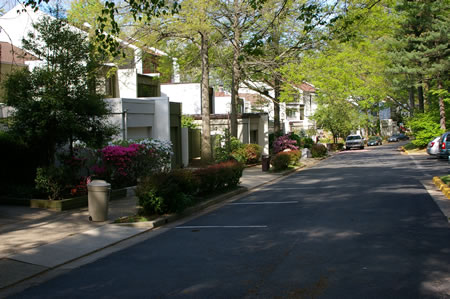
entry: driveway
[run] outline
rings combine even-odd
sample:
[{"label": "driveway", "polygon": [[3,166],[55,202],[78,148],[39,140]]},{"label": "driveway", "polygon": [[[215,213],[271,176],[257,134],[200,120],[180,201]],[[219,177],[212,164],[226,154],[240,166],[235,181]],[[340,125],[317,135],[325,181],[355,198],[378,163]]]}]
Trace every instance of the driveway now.
[{"label": "driveway", "polygon": [[450,297],[450,225],[420,182],[431,168],[420,168],[409,156],[401,155],[397,149],[398,143],[359,151],[346,151],[325,160],[315,167],[292,175],[276,183],[267,185],[252,193],[206,214],[168,228],[161,233],[140,243],[83,266],[16,295],[17,298],[50,297],[79,298],[392,298],[435,298]]}]

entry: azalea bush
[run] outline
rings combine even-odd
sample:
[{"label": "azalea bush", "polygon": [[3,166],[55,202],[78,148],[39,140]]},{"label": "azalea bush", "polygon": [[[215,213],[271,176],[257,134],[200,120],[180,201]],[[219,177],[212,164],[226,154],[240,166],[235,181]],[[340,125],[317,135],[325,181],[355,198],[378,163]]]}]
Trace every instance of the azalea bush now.
[{"label": "azalea bush", "polygon": [[233,151],[230,156],[237,161],[244,164],[250,164],[257,163],[260,159],[262,151],[262,147],[257,144],[241,144],[243,145],[239,148]]},{"label": "azalea bush", "polygon": [[103,178],[110,182],[115,187],[122,187],[136,184],[137,178],[148,176],[154,173],[158,173],[170,169],[171,156],[173,155],[171,142],[167,141],[163,141],[152,139],[142,139],[138,140],[132,140],[122,141],[110,144],[99,151],[99,162],[90,168],[98,178]]},{"label": "azalea bush", "polygon": [[298,150],[299,146],[297,145],[297,141],[291,138],[290,134],[285,134],[275,139],[273,143],[273,153],[276,154],[285,150]]}]

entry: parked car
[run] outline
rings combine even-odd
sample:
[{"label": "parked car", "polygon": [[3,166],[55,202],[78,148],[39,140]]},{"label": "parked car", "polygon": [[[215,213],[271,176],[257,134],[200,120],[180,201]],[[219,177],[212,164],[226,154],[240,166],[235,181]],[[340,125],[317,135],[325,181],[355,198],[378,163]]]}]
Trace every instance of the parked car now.
[{"label": "parked car", "polygon": [[404,134],[400,133],[402,134],[395,134],[391,136],[388,138],[388,142],[397,142],[403,140],[409,140],[409,137]]},{"label": "parked car", "polygon": [[439,157],[449,159],[450,153],[450,132],[445,132],[447,133],[442,134],[439,141]]},{"label": "parked car", "polygon": [[439,155],[440,148],[439,147],[439,143],[441,136],[437,136],[439,137],[434,137],[433,140],[430,141],[427,146],[427,153],[434,156]]},{"label": "parked car", "polygon": [[357,148],[364,149],[364,139],[359,135],[349,135],[346,139],[345,147],[346,149]]},{"label": "parked car", "polygon": [[381,145],[382,143],[382,138],[378,136],[373,136],[371,137],[370,137],[367,143],[368,146],[374,146]]}]

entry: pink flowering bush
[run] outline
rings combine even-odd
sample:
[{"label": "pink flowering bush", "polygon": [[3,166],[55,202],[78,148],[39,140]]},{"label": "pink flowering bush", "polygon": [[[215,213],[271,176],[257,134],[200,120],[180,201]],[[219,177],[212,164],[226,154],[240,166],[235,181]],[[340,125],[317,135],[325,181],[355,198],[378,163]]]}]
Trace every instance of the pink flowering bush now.
[{"label": "pink flowering bush", "polygon": [[135,170],[136,158],[140,153],[142,146],[135,144],[130,144],[129,146],[109,145],[100,150],[99,151],[101,158],[101,165],[94,165],[91,169],[97,177],[106,179],[112,183],[116,187],[121,187],[134,184],[137,178]]},{"label": "pink flowering bush", "polygon": [[273,143],[273,153],[276,154],[285,150],[298,150],[299,148],[297,145],[297,141],[292,139],[291,139],[289,134],[285,134],[277,138]]},{"label": "pink flowering bush", "polygon": [[100,158],[98,163],[91,168],[97,178],[102,178],[112,183],[113,187],[121,187],[135,185],[138,178],[148,176],[169,169],[172,153],[170,142],[146,139],[135,141],[131,140],[118,142],[118,144],[110,144],[99,151]]}]

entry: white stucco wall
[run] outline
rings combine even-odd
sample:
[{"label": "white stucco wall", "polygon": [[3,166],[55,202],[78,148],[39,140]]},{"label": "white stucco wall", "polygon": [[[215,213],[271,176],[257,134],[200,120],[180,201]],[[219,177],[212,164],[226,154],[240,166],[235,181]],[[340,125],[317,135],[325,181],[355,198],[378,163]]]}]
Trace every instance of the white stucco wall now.
[{"label": "white stucco wall", "polygon": [[215,113],[218,114],[227,114],[231,112],[231,96],[219,96],[221,97],[216,96],[214,100],[215,100]]},{"label": "white stucco wall", "polygon": [[[120,128],[121,132],[116,138],[120,139],[125,138],[129,139],[148,138],[147,137],[165,140],[170,140],[170,112],[169,99],[166,97],[154,97],[150,98],[136,98],[132,99],[124,98],[114,98],[106,99],[113,113],[109,119],[115,125]],[[123,119],[123,111],[127,111],[126,116],[126,120]],[[123,130],[124,126],[127,126],[127,132]]]},{"label": "white stucco wall", "polygon": [[158,97],[156,98],[150,98],[155,101],[155,113],[156,119],[154,123],[152,134],[153,134],[152,138],[154,138],[162,140],[166,140],[170,141],[170,112],[169,97]]},{"label": "white stucco wall", "polygon": [[161,84],[161,95],[169,98],[171,102],[175,102],[182,103],[182,114],[201,114],[201,89],[199,83],[183,83],[181,84]]},{"label": "white stucco wall", "polygon": [[119,88],[118,87],[119,91],[118,97],[123,98],[136,98],[137,96],[137,70],[135,69],[119,69],[117,72],[117,77]]}]

